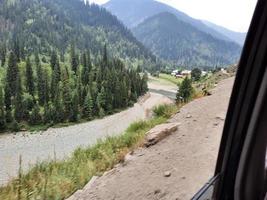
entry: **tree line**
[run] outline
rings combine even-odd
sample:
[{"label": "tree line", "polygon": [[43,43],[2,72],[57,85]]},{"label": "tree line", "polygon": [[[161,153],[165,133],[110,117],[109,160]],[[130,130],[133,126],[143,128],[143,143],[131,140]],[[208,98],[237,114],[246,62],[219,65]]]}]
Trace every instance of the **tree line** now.
[{"label": "tree line", "polygon": [[[0,87],[0,129],[3,130],[10,126],[14,129],[19,129],[20,123],[33,125],[48,124],[53,124],[65,122],[75,122],[81,119],[91,120],[98,117],[102,117],[109,114],[132,105],[137,101],[137,98],[147,92],[147,74],[140,75],[137,70],[131,69],[127,69],[122,61],[108,56],[107,48],[105,45],[101,58],[95,64],[91,60],[91,55],[89,50],[78,52],[74,44],[72,44],[65,62],[60,61],[58,52],[53,50],[49,57],[40,55],[34,52],[34,55],[22,56],[21,51],[15,46],[9,53],[5,50],[1,50],[0,55],[2,69],[5,72]],[[42,62],[48,59],[50,60],[46,62]]]}]

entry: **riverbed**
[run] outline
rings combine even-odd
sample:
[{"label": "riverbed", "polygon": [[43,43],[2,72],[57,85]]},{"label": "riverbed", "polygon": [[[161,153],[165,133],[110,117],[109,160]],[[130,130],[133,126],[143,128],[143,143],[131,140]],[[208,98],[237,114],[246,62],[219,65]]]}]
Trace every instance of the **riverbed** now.
[{"label": "riverbed", "polygon": [[160,94],[150,92],[139,100],[133,107],[119,113],[100,119],[88,122],[67,127],[57,128],[51,128],[45,131],[37,133],[23,132],[15,134],[7,134],[0,136],[0,184],[3,185],[13,178],[17,176],[19,168],[19,157],[22,156],[22,167],[24,171],[29,169],[33,165],[39,162],[55,159],[64,159],[71,155],[76,148],[81,147],[87,147],[96,143],[98,139],[103,139],[109,136],[120,134],[125,131],[130,124],[136,121],[148,118],[150,115],[152,108],[157,105],[165,103],[172,103],[172,101],[167,97]]}]

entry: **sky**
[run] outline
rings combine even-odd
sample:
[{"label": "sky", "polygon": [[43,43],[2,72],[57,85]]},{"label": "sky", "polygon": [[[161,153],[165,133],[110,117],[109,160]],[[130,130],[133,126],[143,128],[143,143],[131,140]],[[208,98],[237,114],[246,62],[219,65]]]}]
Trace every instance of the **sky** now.
[{"label": "sky", "polygon": [[[157,0],[161,2],[165,3],[185,13],[194,18],[205,20],[209,21],[227,28],[234,31],[243,32],[247,32],[255,7],[257,0]],[[107,2],[109,0],[90,0],[90,1],[101,5],[102,4]]]}]

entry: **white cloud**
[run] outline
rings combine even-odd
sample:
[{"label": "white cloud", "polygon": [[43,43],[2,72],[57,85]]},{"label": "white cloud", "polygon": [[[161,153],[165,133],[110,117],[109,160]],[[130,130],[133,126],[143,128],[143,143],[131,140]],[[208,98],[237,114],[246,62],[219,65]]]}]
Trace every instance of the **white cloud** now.
[{"label": "white cloud", "polygon": [[[184,12],[194,18],[207,20],[214,23],[228,28],[232,30],[243,32],[247,31],[251,20],[256,3],[256,0],[158,0],[158,1],[171,5],[179,10]],[[109,0],[92,0],[89,2],[94,2],[100,4],[106,3]]]}]

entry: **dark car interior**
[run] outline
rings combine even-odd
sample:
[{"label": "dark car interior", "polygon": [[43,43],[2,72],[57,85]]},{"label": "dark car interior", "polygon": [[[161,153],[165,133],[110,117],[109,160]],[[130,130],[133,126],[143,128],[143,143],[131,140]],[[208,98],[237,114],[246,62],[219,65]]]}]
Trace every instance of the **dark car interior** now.
[{"label": "dark car interior", "polygon": [[206,200],[210,199],[219,200],[259,200],[266,199],[267,184],[266,161],[267,131],[267,73],[266,69],[267,63],[267,0],[259,0],[257,4],[241,57],[229,106],[221,143],[214,177],[191,199],[196,200]]}]

